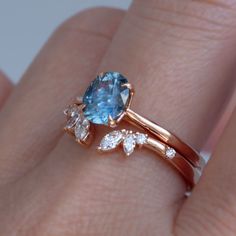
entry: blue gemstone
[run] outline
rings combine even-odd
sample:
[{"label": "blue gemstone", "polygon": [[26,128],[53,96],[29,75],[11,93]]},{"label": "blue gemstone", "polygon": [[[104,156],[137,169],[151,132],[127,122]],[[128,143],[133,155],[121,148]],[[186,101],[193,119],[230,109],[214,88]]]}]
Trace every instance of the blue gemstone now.
[{"label": "blue gemstone", "polygon": [[90,84],[83,97],[83,102],[86,106],[84,109],[84,113],[85,117],[93,123],[98,124],[108,125],[109,121],[109,115],[113,120],[117,120],[121,114],[125,111],[129,102],[130,96],[130,89],[121,85],[123,85],[129,82],[124,76],[117,72],[106,72],[101,75],[97,76],[95,80]]}]

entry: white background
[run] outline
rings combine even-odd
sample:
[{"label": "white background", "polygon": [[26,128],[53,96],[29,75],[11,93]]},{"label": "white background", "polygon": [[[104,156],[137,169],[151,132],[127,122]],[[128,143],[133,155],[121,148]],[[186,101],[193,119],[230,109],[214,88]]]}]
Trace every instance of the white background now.
[{"label": "white background", "polygon": [[37,0],[0,0],[0,67],[14,82],[18,81],[23,73],[51,33],[60,23],[72,15],[88,7],[97,6],[112,6],[127,9],[131,1],[132,0]]}]

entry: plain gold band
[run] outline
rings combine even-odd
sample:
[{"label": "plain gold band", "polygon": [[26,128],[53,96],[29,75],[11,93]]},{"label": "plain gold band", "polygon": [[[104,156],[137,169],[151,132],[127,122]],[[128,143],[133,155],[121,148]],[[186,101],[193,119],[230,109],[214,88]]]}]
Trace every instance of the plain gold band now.
[{"label": "plain gold band", "polygon": [[177,169],[184,178],[190,188],[194,187],[195,184],[197,184],[201,175],[201,171],[197,168],[190,164],[182,155],[177,152],[173,158],[168,158],[166,155],[166,151],[169,146],[153,138],[149,137],[148,136],[147,142],[144,146],[152,150],[158,154],[158,156],[159,156],[168,161],[171,165]]}]

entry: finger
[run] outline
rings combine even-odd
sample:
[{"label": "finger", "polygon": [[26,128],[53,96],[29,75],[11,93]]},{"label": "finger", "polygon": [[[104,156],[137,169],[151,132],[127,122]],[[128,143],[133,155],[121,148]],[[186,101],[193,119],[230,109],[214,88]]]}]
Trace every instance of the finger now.
[{"label": "finger", "polygon": [[[179,235],[222,235],[236,235],[235,217],[236,213],[235,203],[236,169],[235,159],[236,121],[236,109],[227,127],[213,156],[209,162],[202,180],[195,190],[192,196],[186,204],[179,215],[176,229]],[[236,96],[234,96],[234,104],[236,100]]]},{"label": "finger", "polygon": [[1,131],[0,136],[1,155],[0,176],[4,176],[4,180],[24,173],[25,171],[34,166],[54,147],[62,133],[62,129],[64,122],[63,110],[77,95],[83,91],[89,80],[95,73],[102,57],[110,43],[112,36],[123,16],[123,11],[103,8],[102,8],[100,9],[92,9],[79,14],[66,22],[55,32],[27,71],[19,85],[15,90],[11,98],[0,117],[0,127]]},{"label": "finger", "polygon": [[[100,71],[114,70],[123,72],[135,86],[137,95],[134,99],[133,109],[157,122],[162,126],[177,134],[182,139],[199,150],[207,138],[213,125],[219,117],[222,106],[226,101],[234,83],[233,70],[235,63],[235,51],[231,49],[235,44],[234,39],[230,37],[236,23],[232,9],[214,4],[209,4],[204,1],[196,2],[178,1],[178,5],[175,1],[147,1],[135,0],[125,20],[119,29],[107,54],[103,61]],[[167,187],[165,192],[161,194],[166,201],[169,196]],[[160,184],[165,185],[165,178],[170,175],[167,170]],[[216,17],[225,14],[224,20],[218,21]],[[177,183],[173,188],[180,187]],[[206,15],[202,15],[203,10]],[[144,33],[146,37],[141,37]]]},{"label": "finger", "polygon": [[[231,91],[233,82],[233,69],[235,65],[235,41],[232,36],[235,32],[236,21],[230,5],[210,4],[206,1],[137,1],[132,5],[120,27],[98,71],[119,71],[127,76],[136,89],[136,95],[132,106],[135,111],[144,115],[157,122],[162,126],[175,133],[182,139],[199,150],[203,145],[220,114],[222,107]],[[173,223],[185,189],[181,177],[164,163],[149,153],[136,152],[133,158],[122,165],[116,158],[120,154],[114,154],[114,158],[96,161],[89,158],[85,159],[79,173],[83,178],[74,183],[74,187],[82,196],[85,191],[86,196],[93,193],[94,189],[87,186],[101,186],[96,192],[96,203],[111,202],[116,198],[103,195],[104,185],[122,198],[121,202],[136,199],[138,207],[129,208],[130,215],[134,216],[140,212],[144,212],[134,224],[140,230],[146,227],[145,216],[149,216],[153,219],[159,219],[158,223],[154,220],[149,220],[148,225],[157,233],[167,234]],[[78,149],[65,139],[59,145],[54,158],[65,156],[68,151],[76,158],[78,154]],[[114,209],[113,204],[106,204],[106,209],[95,208],[110,216],[109,212],[116,212],[125,222],[126,216]],[[122,235],[126,233],[117,230],[117,234]],[[92,170],[88,176],[87,170]],[[145,208],[147,201],[149,207]],[[132,188],[132,192],[126,190]]]},{"label": "finger", "polygon": [[0,70],[0,109],[2,108],[12,89],[12,84],[5,74]]},{"label": "finger", "polygon": [[[110,68],[123,72],[135,86],[138,95],[134,100],[136,111],[141,110],[162,125],[172,131],[195,148],[200,149],[205,142],[211,129],[218,117],[226,98],[231,90],[234,79],[233,74],[235,52],[231,49],[234,45],[234,38],[229,36],[233,33],[231,29],[234,18],[230,9],[221,7],[213,4],[209,5],[204,1],[198,2],[179,1],[177,5],[176,1],[147,1],[135,0],[125,21],[115,37],[113,45],[99,70],[106,70]],[[221,14],[225,15],[224,22],[216,20]],[[154,98],[146,95],[155,93]],[[132,62],[128,63],[128,58],[132,58]],[[150,106],[156,110],[150,112]],[[124,31],[131,32],[124,36]],[[139,37],[143,32],[146,37]],[[207,14],[209,18],[203,17]],[[120,49],[123,44],[123,50]],[[131,43],[123,43],[127,41]]]}]

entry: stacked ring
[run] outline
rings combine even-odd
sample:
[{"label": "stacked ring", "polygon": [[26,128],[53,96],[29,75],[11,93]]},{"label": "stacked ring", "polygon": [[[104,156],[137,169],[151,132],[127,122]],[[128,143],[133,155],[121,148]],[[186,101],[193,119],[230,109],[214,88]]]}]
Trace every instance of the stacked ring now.
[{"label": "stacked ring", "polygon": [[101,141],[97,151],[104,152],[115,150],[118,146],[122,146],[125,153],[128,157],[133,152],[136,146],[145,147],[154,151],[159,156],[165,159],[177,169],[187,182],[188,187],[192,188],[198,181],[201,175],[203,169],[206,163],[202,157],[192,148],[170,132],[166,130],[150,120],[139,115],[130,109],[131,103],[134,95],[134,91],[133,87],[124,76],[117,72],[106,72],[98,75],[94,81],[88,87],[83,97],[77,98],[76,102],[68,107],[64,112],[67,117],[67,122],[65,127],[65,131],[73,135],[78,143],[85,145],[90,144],[93,138],[94,129],[94,125],[104,125],[113,128],[117,127],[122,120],[124,120],[134,125],[144,132],[137,132],[129,130],[114,130],[107,134]]}]

